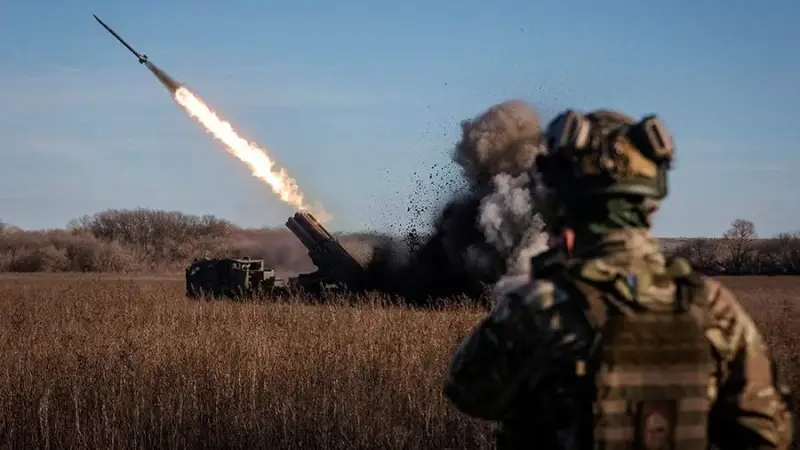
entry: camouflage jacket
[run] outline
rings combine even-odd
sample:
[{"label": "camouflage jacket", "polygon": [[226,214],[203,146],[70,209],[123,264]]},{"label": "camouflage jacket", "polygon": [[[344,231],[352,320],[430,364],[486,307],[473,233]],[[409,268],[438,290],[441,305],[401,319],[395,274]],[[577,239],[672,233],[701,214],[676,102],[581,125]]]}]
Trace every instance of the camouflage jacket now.
[{"label": "camouflage jacket", "polygon": [[[542,385],[559,364],[585,355],[594,336],[583,316],[583,312],[549,281],[533,279],[524,275],[502,279],[495,287],[493,310],[457,348],[450,362],[443,393],[459,410],[473,417],[504,422],[519,420],[520,410],[536,416],[535,407],[519,403],[534,402],[536,390],[551,387]],[[716,280],[704,276],[710,325],[706,335],[714,351],[717,367],[709,394],[715,404],[711,419],[712,439],[719,448],[755,448],[788,449],[792,436],[792,420],[788,405],[788,391],[778,380],[775,366],[756,326],[732,293]],[[597,247],[576,250],[572,256],[584,261],[585,266],[611,278],[620,273],[639,270],[666,271],[666,263],[656,240],[645,230],[624,230],[610,235]],[[675,287],[663,295],[671,297]],[[722,435],[730,438],[720,443]],[[714,434],[713,429],[725,430]]]}]

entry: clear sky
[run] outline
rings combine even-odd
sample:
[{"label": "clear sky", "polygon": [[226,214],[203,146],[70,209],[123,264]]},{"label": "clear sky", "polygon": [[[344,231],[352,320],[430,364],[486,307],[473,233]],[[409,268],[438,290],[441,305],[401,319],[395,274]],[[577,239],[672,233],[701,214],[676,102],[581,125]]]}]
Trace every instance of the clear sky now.
[{"label": "clear sky", "polygon": [[459,122],[502,100],[519,97],[537,106],[546,120],[563,108],[617,107],[631,114],[659,113],[675,136],[678,160],[671,180],[673,188],[655,227],[660,236],[720,235],[737,216],[753,220],[762,236],[800,229],[798,127],[800,96],[800,1],[703,1],[646,2],[642,1],[418,1],[386,2],[362,0],[312,1],[81,1],[57,2],[0,0],[0,219],[25,228],[63,227],[72,218],[106,209],[143,207],[215,214],[246,226],[280,226],[293,211],[188,118],[149,72],[91,18],[97,14],[153,62],[190,87],[246,135],[262,144],[293,175],[310,200],[322,202],[333,216],[330,230],[378,229],[403,221],[409,198],[427,180],[431,164],[445,163],[459,134]]}]

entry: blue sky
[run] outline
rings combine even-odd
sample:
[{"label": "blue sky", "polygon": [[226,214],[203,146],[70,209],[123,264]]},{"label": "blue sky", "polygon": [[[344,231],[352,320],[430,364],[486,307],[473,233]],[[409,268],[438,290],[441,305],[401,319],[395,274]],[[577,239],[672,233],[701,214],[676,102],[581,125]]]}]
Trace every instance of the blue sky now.
[{"label": "blue sky", "polygon": [[797,107],[800,103],[800,31],[793,22],[800,13],[800,2],[777,0],[762,8],[752,1],[599,2],[578,0],[567,2],[496,1],[382,2],[361,0],[269,2],[265,1],[188,2],[139,0],[135,2],[0,0],[0,219],[25,228],[62,227],[72,218],[106,209],[143,207],[215,214],[246,226],[281,226],[292,211],[187,117],[150,73],[92,19],[97,14],[152,61],[195,91],[248,137],[261,143],[295,178],[310,201],[320,201],[333,215],[331,230],[380,229],[412,220],[404,216],[410,197],[422,191],[432,164],[446,163],[459,134],[459,122],[500,101],[518,97],[533,103],[547,120],[562,108],[619,108],[631,114],[659,113],[676,137],[677,161],[671,180],[673,188],[654,229],[661,236],[720,235],[737,216],[753,220],[762,235],[800,229],[800,211],[794,198],[800,187],[800,155],[794,148],[800,140]]}]

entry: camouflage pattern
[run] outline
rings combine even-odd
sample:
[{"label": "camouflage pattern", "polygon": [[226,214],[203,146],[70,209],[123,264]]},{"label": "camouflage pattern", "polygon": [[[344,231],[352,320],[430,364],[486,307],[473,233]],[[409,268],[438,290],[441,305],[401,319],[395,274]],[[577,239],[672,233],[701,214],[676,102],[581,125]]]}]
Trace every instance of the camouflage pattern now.
[{"label": "camouflage pattern", "polygon": [[[688,261],[679,259],[670,261],[665,271],[649,272],[650,277],[644,279],[650,289],[640,289],[641,271],[625,279],[627,296],[608,295],[606,289],[608,277],[576,261],[553,276],[559,288],[573,290],[576,298],[586,298],[592,326],[603,330],[596,344],[602,349],[594,353],[589,361],[577,361],[576,366],[585,387],[586,396],[594,400],[594,415],[587,414],[587,430],[582,433],[588,438],[593,437],[584,447],[599,450],[657,449],[666,450],[707,450],[707,422],[711,403],[708,397],[715,365],[705,331],[708,320],[703,279],[693,274]],[[674,301],[660,296],[662,289],[672,284],[676,285]],[[589,363],[594,377],[587,376]]]},{"label": "camouflage pattern", "polygon": [[[577,361],[587,358],[595,334],[582,310],[576,306],[574,292],[566,292],[542,277],[534,280],[524,274],[501,280],[493,294],[495,302],[492,312],[459,345],[451,359],[443,393],[458,409],[474,417],[501,422],[498,446],[507,448],[530,447],[533,442],[534,424],[547,423],[558,437],[559,448],[587,448],[578,442],[582,399],[569,389],[570,383],[565,378]],[[730,291],[717,281],[707,277],[701,277],[704,301],[700,302],[708,320],[705,337],[712,348],[714,369],[711,373],[707,399],[714,407],[708,420],[711,442],[719,448],[755,448],[788,449],[792,438],[792,420],[788,407],[788,390],[779,383],[775,365],[755,324]],[[656,240],[646,228],[612,231],[591,245],[576,245],[570,257],[580,259],[583,273],[594,280],[604,280],[631,308],[646,301],[655,307],[672,304],[677,289],[674,283],[661,284],[653,282],[653,274],[666,274],[668,266]],[[639,296],[632,295],[624,280],[627,273],[637,273]],[[550,404],[549,409],[542,409],[542,404]]]},{"label": "camouflage pattern", "polygon": [[561,113],[548,124],[546,132],[547,151],[537,156],[536,168],[543,182],[557,191],[561,203],[575,210],[580,209],[590,197],[627,194],[662,199],[667,195],[667,173],[672,164],[674,150],[671,137],[657,116],[648,116],[639,121],[617,111],[609,110],[598,110],[585,114],[571,109]]}]

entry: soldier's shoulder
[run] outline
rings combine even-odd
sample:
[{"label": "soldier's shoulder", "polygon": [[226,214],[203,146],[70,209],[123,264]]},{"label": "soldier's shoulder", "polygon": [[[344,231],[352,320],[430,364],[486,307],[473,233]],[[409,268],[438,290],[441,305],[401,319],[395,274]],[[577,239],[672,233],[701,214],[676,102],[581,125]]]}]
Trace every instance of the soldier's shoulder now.
[{"label": "soldier's shoulder", "polygon": [[706,334],[712,345],[724,359],[732,360],[737,352],[745,346],[760,351],[764,348],[764,343],[757,326],[750,315],[740,302],[736,295],[722,282],[709,276],[703,275],[696,275],[696,279],[701,283],[703,290],[699,305],[707,312],[708,330]]},{"label": "soldier's shoulder", "polygon": [[737,297],[724,283],[712,277],[694,272],[691,277],[693,283],[702,289],[702,296],[700,297],[701,305],[713,312],[718,312],[724,310],[730,310],[733,312],[746,314],[745,310],[741,306]]}]

